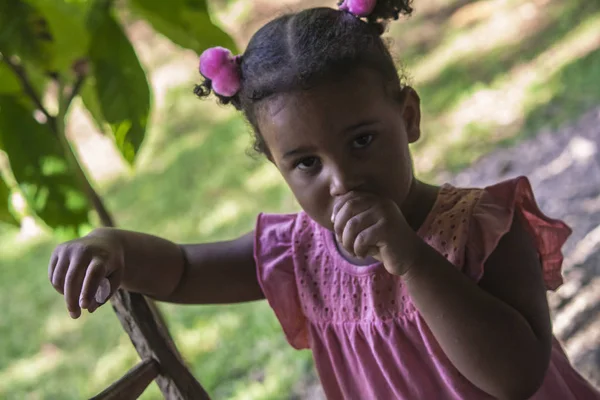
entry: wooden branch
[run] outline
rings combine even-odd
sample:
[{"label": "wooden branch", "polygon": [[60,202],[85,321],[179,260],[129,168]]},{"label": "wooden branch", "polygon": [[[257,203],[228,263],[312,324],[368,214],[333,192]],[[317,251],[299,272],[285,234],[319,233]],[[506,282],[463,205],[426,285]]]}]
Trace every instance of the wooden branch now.
[{"label": "wooden branch", "polygon": [[155,360],[151,358],[140,362],[135,367],[130,370],[119,380],[99,394],[89,400],[133,400],[139,397],[159,374],[159,363]]},{"label": "wooden branch", "polygon": [[[50,114],[43,105],[39,96],[31,84],[26,73],[25,68],[21,65],[12,61],[9,57],[1,56],[0,58],[18,77],[22,87],[23,91],[29,96],[36,106],[45,116],[50,126],[54,127],[55,123],[55,117]],[[54,133],[56,133],[55,127],[53,128]]]},{"label": "wooden branch", "polygon": [[187,368],[183,360],[177,351],[164,325],[157,316],[157,311],[142,295],[129,292],[119,289],[111,299],[111,303],[124,329],[128,334],[139,355],[142,359],[153,358],[159,362],[161,373],[156,379],[158,385],[166,399],[183,400],[210,400],[209,396]]}]

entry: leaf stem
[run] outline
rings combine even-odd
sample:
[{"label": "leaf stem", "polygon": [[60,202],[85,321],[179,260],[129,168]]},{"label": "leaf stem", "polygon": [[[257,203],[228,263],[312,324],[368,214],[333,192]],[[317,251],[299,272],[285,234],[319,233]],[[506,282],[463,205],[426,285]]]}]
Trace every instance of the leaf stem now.
[{"label": "leaf stem", "polygon": [[65,125],[65,120],[66,114],[73,100],[76,96],[81,88],[86,78],[86,74],[78,74],[78,78],[65,97],[65,88],[60,80],[55,80],[59,85],[58,95],[59,97],[59,108],[57,116],[51,115],[43,105],[39,96],[30,82],[25,69],[22,65],[14,61],[7,57],[0,55],[0,60],[4,62],[17,76],[25,93],[45,116],[50,129],[58,139],[60,143],[68,163],[80,184],[86,196],[96,211],[103,226],[110,227],[114,227],[114,220],[108,211],[103,202],[90,183],[69,141],[66,136]]},{"label": "leaf stem", "polygon": [[[56,133],[66,158],[70,166],[81,186],[85,194],[97,213],[103,226],[108,227],[115,227],[114,219],[108,211],[100,197],[92,186],[71,145],[66,135],[65,122],[66,113],[76,93],[74,89],[65,98],[65,93],[64,86],[59,83],[59,108],[55,126]],[[73,89],[76,87],[81,87],[81,83],[83,82],[83,78],[78,79],[79,85],[76,84]]]},{"label": "leaf stem", "polygon": [[[20,64],[15,62],[8,57],[0,55],[0,60],[4,62],[17,76],[22,86],[23,90],[34,103],[39,110],[44,114],[50,127],[55,127],[56,123],[55,117],[50,114],[43,105],[41,101],[40,97],[36,92],[29,80],[25,68]],[[56,133],[55,129],[52,130]]]},{"label": "leaf stem", "polygon": [[46,116],[48,125],[53,133],[58,138],[68,163],[80,184],[86,196],[96,211],[103,226],[110,227],[114,227],[114,219],[108,211],[103,202],[90,183],[69,141],[66,136],[65,125],[65,120],[66,114],[73,100],[81,88],[86,77],[85,73],[79,74],[75,84],[68,90],[68,94],[65,98],[65,88],[60,79],[55,79],[59,86],[58,94],[59,98],[59,108],[57,116],[52,116],[43,105],[38,95],[29,80],[24,67],[20,64],[6,57],[0,55],[0,60],[4,62],[18,77],[25,93],[34,103],[39,110]]}]

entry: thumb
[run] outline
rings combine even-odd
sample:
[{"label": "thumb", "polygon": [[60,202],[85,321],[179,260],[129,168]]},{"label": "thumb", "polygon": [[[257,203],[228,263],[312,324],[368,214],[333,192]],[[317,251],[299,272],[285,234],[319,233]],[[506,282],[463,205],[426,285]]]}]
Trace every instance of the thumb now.
[{"label": "thumb", "polygon": [[110,282],[107,278],[103,278],[99,285],[95,295],[95,299],[98,304],[102,304],[106,302],[109,298],[111,294],[111,286]]},{"label": "thumb", "polygon": [[99,285],[95,295],[95,299],[98,304],[101,305],[108,301],[114,294],[120,286],[122,275],[121,271],[118,270],[111,274],[107,277],[103,278]]},{"label": "thumb", "polygon": [[118,287],[118,286],[111,282],[110,278],[103,278],[99,284],[98,288],[90,305],[88,308],[88,312],[92,313],[101,306],[105,304],[112,296]]},{"label": "thumb", "polygon": [[373,247],[370,247],[368,252],[368,256],[370,256],[376,260],[380,262],[382,261],[382,258],[380,254],[379,248],[375,246],[371,246]]}]

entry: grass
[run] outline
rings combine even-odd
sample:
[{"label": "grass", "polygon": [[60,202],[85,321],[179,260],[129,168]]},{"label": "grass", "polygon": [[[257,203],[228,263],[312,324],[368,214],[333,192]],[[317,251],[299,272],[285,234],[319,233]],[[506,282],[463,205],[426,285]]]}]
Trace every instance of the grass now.
[{"label": "grass", "polygon": [[[417,166],[423,176],[433,178],[443,169],[458,170],[497,146],[509,146],[543,129],[558,127],[600,103],[600,91],[596,90],[600,69],[599,34],[600,6],[597,2],[540,0],[527,3],[514,1],[423,1],[412,19],[393,26],[394,50],[409,68],[423,104],[423,140],[413,147]],[[144,144],[135,174],[101,185],[101,192],[120,227],[157,234],[178,242],[201,242],[230,238],[252,229],[257,212],[277,212],[295,210],[297,206],[272,165],[245,155],[250,143],[249,129],[239,116],[210,102],[195,102],[187,86],[170,92]],[[110,307],[101,308],[93,317],[85,315],[78,322],[69,319],[62,299],[47,282],[46,269],[49,256],[59,238],[47,233],[32,239],[22,240],[14,228],[0,226],[0,302],[5,305],[0,321],[0,399],[83,399],[99,392],[136,363],[138,358]],[[241,305],[213,307],[161,305],[179,348],[195,374],[215,399],[291,399],[314,375],[310,353],[293,351],[287,344],[273,315],[265,301]],[[144,394],[143,399],[161,398],[155,385]]]},{"label": "grass", "polygon": [[[48,255],[55,244],[51,237],[45,236],[36,242],[16,243],[14,232],[6,231],[2,236],[2,265],[0,287],[0,299],[6,306],[0,321],[0,397],[4,399],[78,399],[90,397],[109,385],[137,362],[137,356],[110,307],[100,308],[94,316],[84,315],[81,320],[73,321],[68,317],[62,299],[48,284],[45,271]],[[192,370],[215,399],[233,398],[276,399],[280,393],[291,392],[304,376],[310,376],[311,364],[309,352],[296,353],[287,346],[276,321],[265,302],[235,306],[209,307],[168,305],[163,307],[169,324],[181,351],[190,362]],[[161,398],[156,387],[144,394],[145,399]]]},{"label": "grass", "polygon": [[[442,170],[458,171],[496,147],[512,145],[533,136],[542,129],[552,129],[576,118],[600,102],[600,93],[592,83],[600,76],[600,3],[581,1],[546,0],[531,2],[494,0],[478,2],[452,2],[449,6],[419,16],[418,12],[404,24],[399,24],[391,30],[395,40],[392,48],[412,74],[411,82],[421,96],[423,111],[423,140],[414,146],[417,167],[426,178],[433,179]],[[434,34],[426,34],[422,27],[435,25]],[[422,39],[410,39],[413,32]],[[470,21],[466,27],[464,20]]]}]

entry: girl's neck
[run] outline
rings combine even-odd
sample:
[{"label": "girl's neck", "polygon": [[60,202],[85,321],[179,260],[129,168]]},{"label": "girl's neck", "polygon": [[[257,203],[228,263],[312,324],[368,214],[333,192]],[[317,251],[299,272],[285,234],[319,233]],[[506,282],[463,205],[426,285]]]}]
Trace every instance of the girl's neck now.
[{"label": "girl's neck", "polygon": [[405,200],[400,208],[407,222],[412,229],[417,232],[425,221],[428,215],[431,211],[439,194],[440,187],[427,184],[418,180],[413,178],[409,192]]}]

